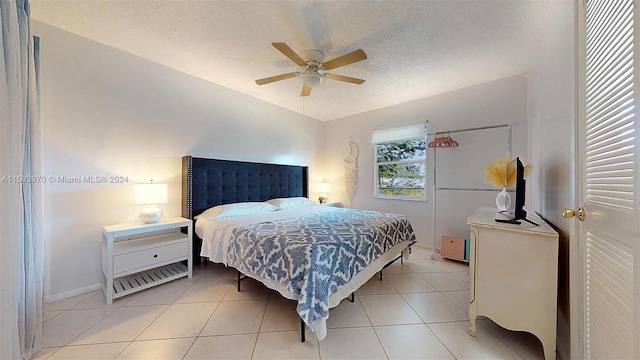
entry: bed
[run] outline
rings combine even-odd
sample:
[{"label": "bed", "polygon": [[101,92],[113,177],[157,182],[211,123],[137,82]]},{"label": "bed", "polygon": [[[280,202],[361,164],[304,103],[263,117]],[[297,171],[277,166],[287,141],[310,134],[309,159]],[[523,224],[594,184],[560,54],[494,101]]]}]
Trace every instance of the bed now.
[{"label": "bed", "polygon": [[[415,241],[415,235],[406,217],[400,215],[306,204],[289,208],[283,204],[297,204],[308,195],[308,171],[307,167],[255,163],[199,158],[187,156],[183,158],[183,216],[192,219],[198,218],[195,227],[194,252],[214,262],[225,264],[277,291],[284,297],[298,302],[297,311],[301,318],[302,341],[304,341],[304,324],[314,331],[320,341],[326,336],[326,321],[329,315],[329,310],[351,294],[392,261],[408,255],[410,247]],[[276,209],[245,213],[241,216],[221,217],[219,209],[251,207],[273,199],[277,202],[269,201]]]}]

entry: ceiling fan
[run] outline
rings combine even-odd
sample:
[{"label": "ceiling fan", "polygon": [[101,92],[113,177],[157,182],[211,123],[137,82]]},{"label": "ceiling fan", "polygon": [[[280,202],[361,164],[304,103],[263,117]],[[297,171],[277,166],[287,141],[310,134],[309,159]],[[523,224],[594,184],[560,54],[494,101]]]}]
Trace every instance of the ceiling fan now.
[{"label": "ceiling fan", "polygon": [[366,54],[362,49],[356,50],[328,61],[324,61],[324,53],[318,50],[308,50],[303,52],[299,55],[295,52],[286,44],[282,42],[273,42],[273,46],[296,64],[305,68],[300,72],[292,72],[265,78],[256,80],[256,84],[261,85],[292,78],[302,76],[303,80],[303,86],[300,96],[309,96],[311,92],[312,88],[320,84],[324,78],[351,83],[359,85],[365,82],[365,80],[356,78],[328,73],[327,71],[363,60],[368,58]]}]

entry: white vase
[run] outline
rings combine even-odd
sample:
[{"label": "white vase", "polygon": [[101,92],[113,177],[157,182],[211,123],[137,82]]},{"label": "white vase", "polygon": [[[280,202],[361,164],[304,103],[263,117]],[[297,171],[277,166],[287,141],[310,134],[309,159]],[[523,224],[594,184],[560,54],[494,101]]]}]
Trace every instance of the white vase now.
[{"label": "white vase", "polygon": [[511,197],[509,193],[507,192],[506,188],[503,188],[501,192],[497,195],[496,200],[496,204],[499,211],[507,211],[509,208],[511,204]]}]

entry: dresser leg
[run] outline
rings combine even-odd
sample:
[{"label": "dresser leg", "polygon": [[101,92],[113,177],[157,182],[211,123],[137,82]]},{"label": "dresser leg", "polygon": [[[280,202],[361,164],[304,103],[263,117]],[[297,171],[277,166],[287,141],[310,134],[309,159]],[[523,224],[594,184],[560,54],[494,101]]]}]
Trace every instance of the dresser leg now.
[{"label": "dresser leg", "polygon": [[543,346],[544,356],[545,360],[556,360],[556,337],[555,339],[556,334],[555,329],[550,329],[549,331],[543,334],[535,334],[540,340]]},{"label": "dresser leg", "polygon": [[476,311],[475,307],[471,306],[470,305],[469,311],[469,315],[470,325],[468,329],[469,335],[474,336],[475,336],[476,326]]},{"label": "dresser leg", "polygon": [[556,355],[555,348],[551,348],[550,346],[543,346],[544,350],[544,354],[545,360],[554,360],[556,359]]}]

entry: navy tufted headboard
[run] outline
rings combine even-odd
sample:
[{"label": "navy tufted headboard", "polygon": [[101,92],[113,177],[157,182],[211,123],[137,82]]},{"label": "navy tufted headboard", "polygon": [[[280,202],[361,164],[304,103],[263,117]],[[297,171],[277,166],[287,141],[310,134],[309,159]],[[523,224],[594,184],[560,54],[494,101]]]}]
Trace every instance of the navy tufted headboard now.
[{"label": "navy tufted headboard", "polygon": [[[265,201],[273,198],[286,197],[308,196],[308,167],[223,160],[183,156],[182,161],[182,216],[191,219],[211,207],[223,204],[251,201]],[[200,240],[194,235],[194,250],[197,245],[197,251],[193,254],[199,254]],[[194,255],[194,260],[198,258]]]}]

